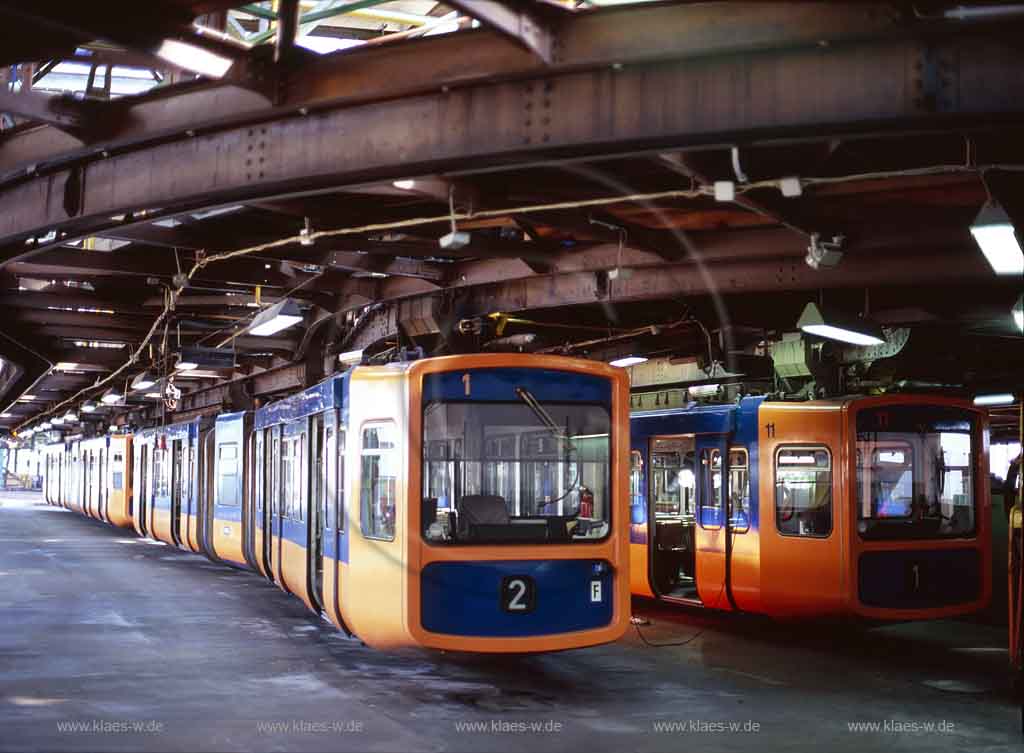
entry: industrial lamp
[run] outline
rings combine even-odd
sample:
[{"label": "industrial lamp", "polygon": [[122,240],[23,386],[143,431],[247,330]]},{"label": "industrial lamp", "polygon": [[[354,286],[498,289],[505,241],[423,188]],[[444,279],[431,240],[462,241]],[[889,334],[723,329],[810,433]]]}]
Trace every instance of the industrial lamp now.
[{"label": "industrial lamp", "polygon": [[614,360],[608,363],[612,366],[624,368],[640,364],[648,361],[649,359],[643,356],[630,355],[625,357]]},{"label": "industrial lamp", "polygon": [[84,401],[81,406],[81,411],[84,413],[92,413],[96,411],[98,406],[94,401]]},{"label": "industrial lamp", "polygon": [[115,404],[121,402],[123,399],[123,394],[113,387],[104,392],[100,399],[102,403],[109,405]]},{"label": "industrial lamp", "polygon": [[144,371],[133,378],[130,385],[132,390],[146,390],[156,384],[156,380],[149,371]]},{"label": "industrial lamp", "polygon": [[994,202],[989,202],[982,209],[969,229],[992,268],[997,275],[1024,275],[1024,252],[1016,235],[1014,226],[1009,216],[1001,206]]},{"label": "industrial lamp", "polygon": [[260,336],[269,336],[303,321],[303,317],[298,305],[291,300],[286,298],[260,312],[254,319],[248,330],[251,335]]},{"label": "industrial lamp", "polygon": [[155,51],[156,56],[181,68],[212,78],[218,79],[223,77],[231,67],[233,63],[231,59],[190,43],[176,39],[165,39]]},{"label": "industrial lamp", "polygon": [[885,337],[879,326],[860,317],[853,317],[837,312],[824,310],[813,302],[807,304],[797,324],[800,331],[820,337],[860,346],[880,345],[885,343]]},{"label": "industrial lamp", "polygon": [[1021,294],[1016,303],[1013,309],[1013,318],[1016,325],[1017,329],[1024,333],[1024,294]]},{"label": "industrial lamp", "polygon": [[65,423],[78,423],[78,414],[71,410],[64,414],[63,419]]},{"label": "industrial lamp", "polygon": [[994,394],[983,394],[975,396],[973,403],[976,406],[997,406],[1012,405],[1015,401],[1014,395],[1009,393],[998,393]]}]

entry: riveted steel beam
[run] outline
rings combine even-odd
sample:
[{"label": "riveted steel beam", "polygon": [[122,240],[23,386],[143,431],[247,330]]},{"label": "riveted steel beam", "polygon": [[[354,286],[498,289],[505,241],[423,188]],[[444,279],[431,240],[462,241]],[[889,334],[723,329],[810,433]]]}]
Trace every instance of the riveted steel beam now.
[{"label": "riveted steel beam", "polygon": [[[262,199],[370,180],[384,180],[448,169],[496,169],[511,162],[687,148],[741,141],[752,143],[874,134],[882,130],[943,129],[990,125],[1024,117],[1024,80],[1018,74],[1015,44],[997,37],[964,33],[944,41],[954,66],[945,74],[956,94],[940,113],[923,107],[917,93],[914,61],[921,53],[920,43],[912,39],[873,41],[825,48],[776,50],[749,57],[722,57],[647,66],[565,72],[537,80],[492,83],[311,113],[282,116],[272,123],[231,128],[112,153],[108,157],[8,184],[1,192],[0,239],[6,260],[25,254],[28,234],[87,225],[91,232],[116,223],[118,214],[143,208],[172,212],[204,205]],[[76,201],[64,201],[70,191]]]}]

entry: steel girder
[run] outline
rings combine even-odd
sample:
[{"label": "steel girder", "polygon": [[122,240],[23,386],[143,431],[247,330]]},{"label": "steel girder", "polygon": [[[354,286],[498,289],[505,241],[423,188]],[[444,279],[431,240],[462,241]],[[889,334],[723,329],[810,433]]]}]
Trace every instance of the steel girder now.
[{"label": "steel girder", "polygon": [[[556,65],[546,67],[516,45],[488,31],[429,40],[431,55],[409,57],[417,45],[351,56],[308,68],[280,107],[257,106],[258,95],[229,87],[205,88],[139,103],[128,112],[128,136],[99,148],[73,149],[49,162],[16,168],[18,139],[41,139],[40,128],[4,143],[0,158],[9,178],[0,190],[0,244],[5,262],[35,250],[26,240],[57,229],[73,236],[120,224],[122,215],[144,209],[161,213],[447,170],[495,169],[513,163],[725,144],[846,136],[884,131],[986,126],[1024,116],[1024,88],[1014,41],[992,28],[961,27],[956,35],[918,27],[908,36],[880,6],[788,4],[729,4],[714,11],[719,17],[686,15],[694,6],[656,7],[646,12],[581,14],[562,27]],[[688,20],[703,18],[708,38],[680,36]],[[203,102],[214,118],[195,128],[196,102],[179,111],[191,98]],[[394,86],[377,77],[375,99],[367,71],[385,72]],[[438,77],[431,83],[421,79],[425,70]],[[39,143],[26,152],[39,155]]]}]

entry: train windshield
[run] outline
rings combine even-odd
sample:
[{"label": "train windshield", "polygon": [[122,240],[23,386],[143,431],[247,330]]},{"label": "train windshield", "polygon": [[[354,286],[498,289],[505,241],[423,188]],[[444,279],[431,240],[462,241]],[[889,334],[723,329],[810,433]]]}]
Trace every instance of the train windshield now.
[{"label": "train windshield", "polygon": [[516,390],[517,402],[431,401],[425,405],[423,420],[423,535],[429,542],[443,544],[493,544],[591,542],[607,537],[610,524],[610,416],[607,406],[578,403],[540,402],[525,390]]},{"label": "train windshield", "polygon": [[973,534],[975,527],[975,506],[972,472],[976,449],[974,416],[966,410],[942,406],[888,406],[859,412],[857,419],[856,460],[858,531],[864,539],[896,539],[962,537]]}]

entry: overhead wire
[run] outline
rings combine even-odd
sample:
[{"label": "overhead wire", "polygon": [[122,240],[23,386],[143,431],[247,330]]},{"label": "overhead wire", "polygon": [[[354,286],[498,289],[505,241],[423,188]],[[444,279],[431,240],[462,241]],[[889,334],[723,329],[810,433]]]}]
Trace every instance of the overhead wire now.
[{"label": "overhead wire", "polygon": [[[307,244],[323,239],[396,230],[426,225],[502,217],[511,215],[605,206],[623,203],[640,203],[674,199],[691,199],[714,196],[714,187],[706,185],[697,185],[693,188],[597,197],[586,199],[532,204],[483,210],[475,210],[315,231],[307,234],[296,234],[243,248],[204,256],[195,260],[187,275],[188,282],[211,264],[303,242]],[[901,177],[928,176],[942,174],[983,173],[988,170],[1024,171],[1024,164],[999,164],[981,165],[945,164],[922,168],[869,172],[840,176],[800,178],[801,185],[806,187]],[[36,421],[53,415],[62,408],[107,385],[135,363],[188,286],[171,288],[168,302],[129,359],[109,375],[84,388],[50,408],[17,425],[15,432]],[[736,195],[753,190],[779,187],[779,179],[767,179],[736,185]]]}]

